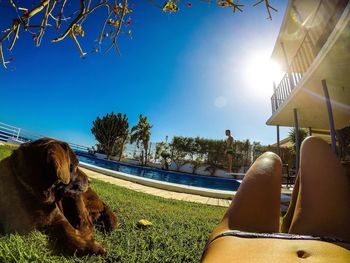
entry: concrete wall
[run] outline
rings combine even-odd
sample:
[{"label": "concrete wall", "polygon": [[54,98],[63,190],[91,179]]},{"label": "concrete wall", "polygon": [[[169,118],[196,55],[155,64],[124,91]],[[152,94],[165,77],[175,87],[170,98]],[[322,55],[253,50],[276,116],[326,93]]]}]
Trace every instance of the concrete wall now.
[{"label": "concrete wall", "polygon": [[[242,167],[239,172],[233,176],[234,175],[228,175],[225,170],[217,169],[213,175],[217,177],[228,178],[242,179],[244,176],[243,172],[247,169],[244,167]],[[176,165],[173,161],[169,166],[169,171],[176,171],[181,172],[188,173],[192,174],[193,166],[192,164],[188,163],[185,164],[181,166],[179,170],[178,171]],[[210,172],[206,170],[206,166],[201,166],[196,169],[195,174],[199,175],[203,175],[210,176]],[[126,158],[122,158],[121,162],[124,163],[134,165],[141,165],[140,161],[133,159]],[[162,169],[162,165],[159,163],[148,162],[147,165],[148,166],[153,168]],[[94,155],[98,158],[102,159],[106,159],[106,155],[97,153]],[[111,157],[111,160],[118,161],[118,157]]]}]

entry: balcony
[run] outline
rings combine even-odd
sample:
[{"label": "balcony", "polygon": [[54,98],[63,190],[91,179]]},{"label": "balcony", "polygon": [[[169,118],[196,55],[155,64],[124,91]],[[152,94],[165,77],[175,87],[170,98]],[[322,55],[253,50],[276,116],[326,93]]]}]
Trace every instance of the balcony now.
[{"label": "balcony", "polygon": [[[274,92],[271,98],[272,114],[274,114],[286,100],[294,89],[298,86],[305,75],[307,75],[311,66],[315,61],[319,53],[333,31],[344,10],[349,2],[349,0],[320,0],[318,4],[314,10],[301,25],[301,30],[303,33],[303,37],[300,44],[290,62],[286,62],[286,72],[279,84],[276,86],[274,83]],[[296,9],[298,5],[296,4],[292,7]],[[298,14],[298,9],[294,11]],[[298,1],[292,1],[293,3]]]}]

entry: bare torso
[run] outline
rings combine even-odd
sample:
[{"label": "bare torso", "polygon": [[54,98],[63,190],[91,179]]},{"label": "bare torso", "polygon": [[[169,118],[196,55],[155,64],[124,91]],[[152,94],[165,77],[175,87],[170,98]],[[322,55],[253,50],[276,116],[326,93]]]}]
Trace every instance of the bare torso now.
[{"label": "bare torso", "polygon": [[227,149],[232,149],[233,147],[233,138],[234,137],[230,136],[226,139],[226,145]]},{"label": "bare torso", "polygon": [[289,240],[269,239],[253,238],[255,239],[232,237],[222,237],[213,241],[206,250],[205,256],[202,262],[205,263],[212,263],[219,262],[223,263],[236,262],[244,263],[249,262],[269,263],[274,262],[281,262],[286,263],[291,262],[303,262],[302,260],[308,260],[308,262],[343,263],[350,262],[350,250],[344,247],[334,244],[320,241],[300,240]]}]

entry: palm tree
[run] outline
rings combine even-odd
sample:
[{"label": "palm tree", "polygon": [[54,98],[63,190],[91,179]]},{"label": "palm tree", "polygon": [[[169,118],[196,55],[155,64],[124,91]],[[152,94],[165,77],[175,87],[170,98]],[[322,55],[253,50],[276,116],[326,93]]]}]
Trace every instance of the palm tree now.
[{"label": "palm tree", "polygon": [[[298,131],[299,147],[298,151],[300,150],[300,146],[302,142],[308,135],[308,131],[305,129],[300,128]],[[293,151],[295,154],[296,150],[296,129],[294,128],[289,131],[289,137],[293,145]]]},{"label": "palm tree", "polygon": [[132,143],[136,142],[137,146],[138,147],[139,147],[141,142],[143,148],[142,153],[142,157],[141,159],[142,165],[147,163],[148,157],[148,148],[150,140],[151,132],[152,131],[150,131],[153,126],[149,124],[147,117],[140,114],[139,117],[139,121],[136,125],[132,127],[131,131],[130,142]]}]

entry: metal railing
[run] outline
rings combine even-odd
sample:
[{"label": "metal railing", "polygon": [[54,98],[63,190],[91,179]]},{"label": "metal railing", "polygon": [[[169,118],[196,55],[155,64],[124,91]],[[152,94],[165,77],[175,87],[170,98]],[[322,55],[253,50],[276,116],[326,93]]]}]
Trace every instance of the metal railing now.
[{"label": "metal railing", "polygon": [[272,113],[273,115],[289,96],[294,88],[298,85],[314,61],[316,57],[326,42],[328,38],[334,29],[338,21],[349,1],[350,0],[321,0],[315,12],[312,20],[308,29],[304,28],[305,35],[285,74],[277,87],[274,86],[274,92],[271,98]]},{"label": "metal railing", "polygon": [[[0,141],[20,144],[26,142],[36,140],[47,136],[42,135],[25,130],[5,123],[0,122]],[[73,143],[67,142],[73,150],[88,153],[90,148],[85,146]]]},{"label": "metal railing", "polygon": [[17,140],[19,139],[19,136],[21,129],[17,127],[13,126],[0,122],[0,141]]},{"label": "metal railing", "polygon": [[71,148],[75,151],[86,153],[89,153],[91,149],[89,147],[73,143],[69,142],[67,142]]}]

